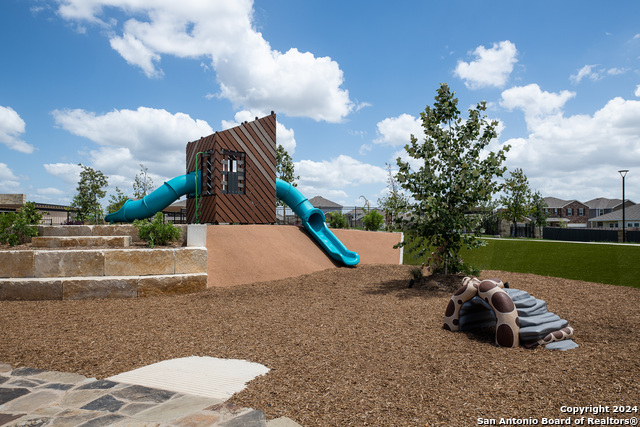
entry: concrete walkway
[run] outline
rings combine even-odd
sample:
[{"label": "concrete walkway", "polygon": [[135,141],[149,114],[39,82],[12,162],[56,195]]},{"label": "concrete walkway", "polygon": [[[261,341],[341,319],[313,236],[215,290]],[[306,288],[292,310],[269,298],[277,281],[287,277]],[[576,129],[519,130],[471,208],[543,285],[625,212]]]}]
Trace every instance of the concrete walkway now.
[{"label": "concrete walkway", "polygon": [[285,417],[268,421],[262,411],[230,404],[220,399],[205,397],[106,380],[99,380],[76,374],[48,371],[30,368],[13,368],[9,365],[0,363],[0,426],[81,426],[85,427],[104,426],[150,426],[163,427],[167,426],[188,427],[195,426],[254,427],[295,427],[300,425]]}]

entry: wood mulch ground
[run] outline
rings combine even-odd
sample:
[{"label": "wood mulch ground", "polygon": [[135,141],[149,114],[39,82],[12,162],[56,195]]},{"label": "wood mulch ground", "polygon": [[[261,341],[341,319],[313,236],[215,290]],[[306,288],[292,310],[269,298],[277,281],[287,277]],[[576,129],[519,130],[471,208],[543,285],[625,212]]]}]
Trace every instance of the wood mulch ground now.
[{"label": "wood mulch ground", "polygon": [[[487,270],[481,277],[496,277],[547,302],[549,309],[574,326],[579,349],[563,351],[496,348],[491,331],[478,334],[449,332],[442,329],[443,315],[452,292],[432,283],[408,289],[409,266],[366,265],[355,268],[336,268],[296,278],[217,289],[181,296],[123,300],[0,302],[0,363],[77,373],[102,378],[167,359],[194,355],[244,359],[263,364],[272,370],[251,382],[245,390],[232,398],[234,403],[263,410],[269,418],[287,416],[306,426],[356,426],[478,425],[478,418],[566,418],[561,406],[616,405],[640,405],[640,290],[585,282]],[[620,414],[601,414],[622,418]]]}]

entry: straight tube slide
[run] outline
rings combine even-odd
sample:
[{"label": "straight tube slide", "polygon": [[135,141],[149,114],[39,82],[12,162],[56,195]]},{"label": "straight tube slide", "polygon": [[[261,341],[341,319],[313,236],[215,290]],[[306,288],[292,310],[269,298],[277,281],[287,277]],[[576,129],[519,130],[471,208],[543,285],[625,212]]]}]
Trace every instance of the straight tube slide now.
[{"label": "straight tube slide", "polygon": [[199,186],[200,176],[200,171],[196,171],[176,177],[166,182],[161,186],[141,199],[137,200],[127,200],[120,210],[114,213],[105,216],[105,221],[110,222],[131,222],[136,219],[142,219],[151,217],[165,208],[185,194],[193,194]]},{"label": "straight tube slide", "polygon": [[356,265],[360,262],[358,253],[348,250],[345,246],[329,229],[326,225],[324,213],[319,209],[315,208],[298,190],[289,183],[276,178],[276,196],[292,209],[300,218],[305,228],[311,235],[332,258],[349,266]]}]

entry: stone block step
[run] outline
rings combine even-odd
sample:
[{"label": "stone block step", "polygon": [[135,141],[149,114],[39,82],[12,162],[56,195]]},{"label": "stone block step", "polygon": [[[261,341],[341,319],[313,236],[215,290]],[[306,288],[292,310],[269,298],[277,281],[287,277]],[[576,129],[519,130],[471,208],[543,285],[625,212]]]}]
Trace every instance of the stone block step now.
[{"label": "stone block step", "polygon": [[129,247],[132,242],[132,236],[39,236],[32,238],[32,245],[35,247],[52,248],[78,248],[97,247],[122,248]]},{"label": "stone block step", "polygon": [[0,279],[0,300],[10,301],[45,300],[68,300],[110,298],[129,298],[184,294],[201,291],[207,288],[207,273],[194,273],[190,274],[179,274],[136,276],[112,276],[78,277],[30,278],[6,278]]},{"label": "stone block step", "polygon": [[26,278],[30,277],[41,278],[70,277],[83,276],[87,277],[100,276],[133,276],[202,273],[207,273],[207,248],[182,247],[180,248],[158,249],[80,249],[20,251],[0,251],[0,278]]}]

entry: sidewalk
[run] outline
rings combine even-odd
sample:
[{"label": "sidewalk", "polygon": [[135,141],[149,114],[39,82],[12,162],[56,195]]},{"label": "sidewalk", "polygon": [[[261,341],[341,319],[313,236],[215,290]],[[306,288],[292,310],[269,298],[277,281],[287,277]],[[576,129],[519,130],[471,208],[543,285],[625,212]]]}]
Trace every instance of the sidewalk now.
[{"label": "sidewalk", "polygon": [[181,427],[204,426],[239,427],[295,427],[300,425],[285,417],[268,421],[262,411],[227,403],[220,399],[204,397],[147,387],[85,377],[77,374],[58,372],[29,368],[13,368],[9,365],[0,363],[0,426],[81,426],[85,427],[108,426],[152,426],[159,427],[172,426]]}]

